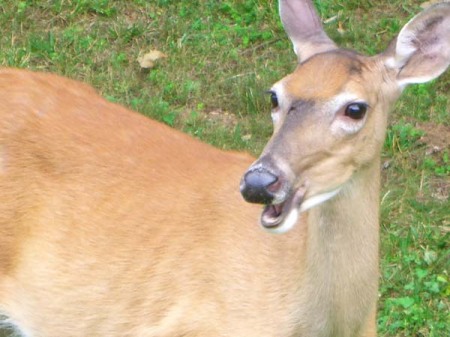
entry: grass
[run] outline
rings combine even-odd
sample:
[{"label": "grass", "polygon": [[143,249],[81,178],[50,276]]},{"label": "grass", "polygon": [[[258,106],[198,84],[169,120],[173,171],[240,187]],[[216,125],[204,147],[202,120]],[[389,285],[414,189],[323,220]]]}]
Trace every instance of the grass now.
[{"label": "grass", "polygon": [[[54,72],[90,83],[106,97],[220,147],[245,150],[258,155],[271,133],[269,102],[263,92],[295,67],[295,58],[290,44],[280,24],[275,0],[186,0],[122,1],[88,0],[67,1],[59,0],[0,0],[0,65]],[[450,291],[449,272],[450,249],[449,192],[450,155],[449,151],[450,71],[436,81],[408,88],[393,113],[383,153],[383,185],[382,189],[381,278],[378,323],[380,336],[442,337],[449,334]],[[323,18],[339,17],[325,26],[329,34],[338,44],[370,54],[382,51],[407,20],[420,10],[418,3],[411,0],[339,2],[331,0],[316,3]],[[169,56],[159,61],[152,70],[141,70],[136,58],[155,48]]]}]

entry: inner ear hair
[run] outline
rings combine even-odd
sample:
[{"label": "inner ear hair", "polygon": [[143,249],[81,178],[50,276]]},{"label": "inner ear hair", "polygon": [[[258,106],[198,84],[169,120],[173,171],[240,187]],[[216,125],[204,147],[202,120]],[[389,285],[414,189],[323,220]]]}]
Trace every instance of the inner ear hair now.
[{"label": "inner ear hair", "polygon": [[392,45],[387,49],[386,54],[388,57],[386,61],[386,66],[398,69],[398,80],[400,85],[404,85],[412,83],[421,83],[429,81],[437,77],[445,71],[450,63],[450,2],[435,4],[416,16],[405,25]]}]

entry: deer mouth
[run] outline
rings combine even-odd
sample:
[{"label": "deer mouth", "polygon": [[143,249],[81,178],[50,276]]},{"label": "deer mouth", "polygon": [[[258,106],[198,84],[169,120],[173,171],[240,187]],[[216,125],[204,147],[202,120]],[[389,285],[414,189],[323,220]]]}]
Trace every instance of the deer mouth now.
[{"label": "deer mouth", "polygon": [[260,223],[263,227],[270,232],[277,233],[285,233],[294,227],[298,219],[302,202],[303,202],[306,191],[304,187],[301,187],[295,191],[288,194],[282,202],[276,202],[265,206],[261,215]]},{"label": "deer mouth", "polygon": [[283,198],[283,202],[275,202],[265,206],[261,216],[261,225],[268,231],[272,233],[285,233],[292,229],[296,224],[298,220],[299,214],[306,211],[331,199],[339,193],[343,186],[339,186],[333,189],[312,196],[306,197],[306,188],[302,186],[294,192],[287,194],[286,198]]}]

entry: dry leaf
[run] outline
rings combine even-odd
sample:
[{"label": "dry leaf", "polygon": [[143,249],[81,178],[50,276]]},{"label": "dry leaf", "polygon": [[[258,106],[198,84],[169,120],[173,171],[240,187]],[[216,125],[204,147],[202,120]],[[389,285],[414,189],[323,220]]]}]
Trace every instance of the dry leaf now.
[{"label": "dry leaf", "polygon": [[342,35],[347,31],[344,29],[342,21],[340,21],[338,22],[338,26],[337,30],[339,34],[340,33]]},{"label": "dry leaf", "polygon": [[156,61],[163,58],[167,58],[167,55],[158,50],[152,50],[142,56],[141,56],[137,59],[141,67],[142,68],[146,69],[150,69],[154,67]]}]

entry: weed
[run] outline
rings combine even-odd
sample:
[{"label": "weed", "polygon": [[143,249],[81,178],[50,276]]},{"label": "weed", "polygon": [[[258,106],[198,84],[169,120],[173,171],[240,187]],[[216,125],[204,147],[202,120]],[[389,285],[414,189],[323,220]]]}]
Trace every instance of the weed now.
[{"label": "weed", "polygon": [[424,132],[416,128],[410,123],[400,123],[392,125],[387,131],[387,134],[384,147],[386,151],[399,152],[403,152],[408,151],[415,147],[420,137],[424,135]]}]

